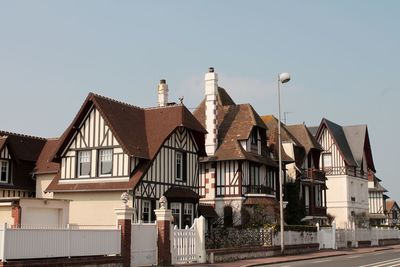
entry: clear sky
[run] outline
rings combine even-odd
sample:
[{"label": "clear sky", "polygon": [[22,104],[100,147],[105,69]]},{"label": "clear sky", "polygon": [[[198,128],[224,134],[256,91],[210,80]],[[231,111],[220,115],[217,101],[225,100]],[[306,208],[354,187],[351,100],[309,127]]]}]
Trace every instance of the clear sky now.
[{"label": "clear sky", "polygon": [[291,73],[293,80],[282,88],[282,110],[287,112],[287,124],[305,123],[309,126],[318,125],[323,117],[343,125],[368,124],[377,175],[389,191],[389,196],[400,201],[399,173],[398,169],[400,146],[398,135],[400,131],[399,121],[400,33],[400,1],[183,1],[39,1],[0,1],[0,129],[47,137],[59,136],[70,123],[87,95],[91,91],[143,107],[156,106],[156,88],[159,80],[166,78],[170,88],[170,101],[177,101],[180,96],[184,96],[184,103],[192,109],[202,100],[204,88],[204,74],[210,66],[214,66],[220,77],[220,85],[228,91],[237,103],[251,103],[260,115],[277,113],[276,79],[279,72],[286,71]]}]

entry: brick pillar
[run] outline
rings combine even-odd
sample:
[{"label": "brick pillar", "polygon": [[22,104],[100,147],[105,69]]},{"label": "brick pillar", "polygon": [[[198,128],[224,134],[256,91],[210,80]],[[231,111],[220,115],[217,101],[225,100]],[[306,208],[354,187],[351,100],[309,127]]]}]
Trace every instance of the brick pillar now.
[{"label": "brick pillar", "polygon": [[167,204],[166,199],[163,195],[160,199],[160,205],[161,205],[160,209],[155,210],[156,217],[156,221],[158,233],[157,242],[157,266],[172,266],[171,243],[171,221],[173,220],[172,211],[166,208]]},{"label": "brick pillar", "polygon": [[20,226],[21,224],[21,207],[18,205],[13,205],[12,208],[11,215],[14,220],[14,221],[12,226],[16,228]]},{"label": "brick pillar", "polygon": [[123,258],[123,266],[126,267],[130,267],[131,263],[131,245],[132,231],[131,233],[132,225],[132,217],[134,213],[134,209],[127,206],[126,203],[128,202],[124,202],[123,206],[121,208],[117,208],[116,207],[115,212],[117,216],[117,223],[121,230],[121,255]]}]

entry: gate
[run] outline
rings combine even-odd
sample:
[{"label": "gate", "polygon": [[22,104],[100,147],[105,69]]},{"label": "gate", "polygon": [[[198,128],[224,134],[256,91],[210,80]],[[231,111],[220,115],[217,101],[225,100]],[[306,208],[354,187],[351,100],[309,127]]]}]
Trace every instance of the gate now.
[{"label": "gate", "polygon": [[172,257],[172,264],[183,264],[196,262],[199,263],[206,263],[205,242],[205,218],[201,216],[200,218],[196,218],[191,228],[179,229],[175,226],[172,231],[171,239]]},{"label": "gate", "polygon": [[131,266],[149,266],[157,264],[156,260],[157,236],[157,228],[155,223],[144,223],[141,222],[132,224],[131,250]]}]

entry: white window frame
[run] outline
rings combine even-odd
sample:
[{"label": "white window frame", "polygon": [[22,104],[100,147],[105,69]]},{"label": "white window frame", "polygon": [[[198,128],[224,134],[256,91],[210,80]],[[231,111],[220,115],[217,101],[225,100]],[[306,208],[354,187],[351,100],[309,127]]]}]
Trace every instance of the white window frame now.
[{"label": "white window frame", "polygon": [[[91,164],[92,164],[91,160],[92,161],[91,157],[92,151],[90,150],[81,150],[77,152],[77,177],[80,178],[87,178],[91,176],[92,168]],[[89,175],[81,175],[81,161],[82,157],[80,156],[84,153],[88,153],[88,157],[87,157],[89,161],[85,161],[85,163],[89,162],[90,169],[89,171]]]},{"label": "white window frame", "polygon": [[[113,149],[100,149],[98,152],[98,173],[99,177],[108,177],[112,176],[113,168]],[[104,162],[110,162],[111,166],[111,169],[109,174],[103,174],[102,171],[102,163]],[[108,161],[103,161],[104,156],[109,157],[110,160]],[[109,152],[109,155],[103,155],[101,154],[105,152]]]},{"label": "white window frame", "polygon": [[[178,151],[176,151],[175,156],[175,168],[176,168],[175,172],[175,176],[176,180],[181,181],[183,181],[183,163],[184,157],[182,152]],[[179,168],[179,172],[178,171]],[[179,174],[179,177],[178,175]]]},{"label": "white window frame", "polygon": [[0,175],[1,175],[3,167],[3,164],[6,164],[4,165],[6,169],[5,180],[1,179],[3,177],[0,177],[0,183],[8,183],[9,177],[10,162],[7,160],[0,160]]},{"label": "white window frame", "polygon": [[[172,211],[172,215],[178,215],[179,221],[179,225],[174,219],[174,225],[177,225],[180,229],[182,226],[182,206],[180,202],[171,202],[170,207]],[[179,212],[177,213],[173,211],[178,210]]]},{"label": "white window frame", "polygon": [[151,216],[152,212],[151,207],[151,201],[149,200],[142,200],[142,219],[143,217],[144,212],[145,214],[145,209],[148,209],[148,220],[143,220],[142,222],[146,223],[150,223],[151,221]]},{"label": "white window frame", "polygon": [[[323,168],[329,168],[333,167],[332,157],[332,153],[322,153],[322,162]],[[328,161],[325,159],[329,158],[330,159],[329,164],[329,165],[324,164]]]}]

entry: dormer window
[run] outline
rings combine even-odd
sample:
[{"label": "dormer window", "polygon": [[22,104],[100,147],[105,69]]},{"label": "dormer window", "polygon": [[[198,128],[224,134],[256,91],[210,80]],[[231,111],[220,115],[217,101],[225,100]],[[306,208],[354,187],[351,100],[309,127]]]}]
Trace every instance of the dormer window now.
[{"label": "dormer window", "polygon": [[0,160],[0,182],[5,183],[9,182],[8,181],[9,169],[9,161],[5,160]]},{"label": "dormer window", "polygon": [[78,154],[78,166],[77,173],[79,178],[86,178],[90,177],[91,171],[91,151],[85,150],[83,151],[79,151]]},{"label": "dormer window", "polygon": [[112,172],[112,149],[101,149],[103,150],[99,150],[99,165],[98,163],[99,169],[99,176],[111,176]]}]

